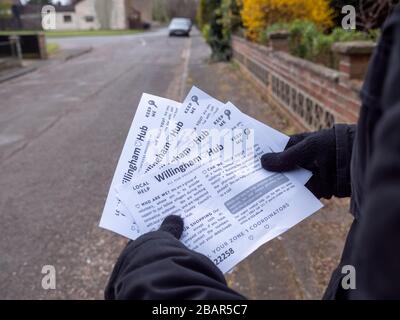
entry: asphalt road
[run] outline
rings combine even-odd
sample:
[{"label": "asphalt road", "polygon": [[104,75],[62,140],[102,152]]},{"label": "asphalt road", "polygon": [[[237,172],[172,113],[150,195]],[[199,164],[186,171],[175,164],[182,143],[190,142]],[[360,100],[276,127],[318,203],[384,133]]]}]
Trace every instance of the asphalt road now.
[{"label": "asphalt road", "polygon": [[[92,52],[78,58],[62,63],[51,63],[35,72],[0,85],[0,299],[29,299],[66,298],[71,299],[102,298],[104,287],[113,264],[125,242],[122,238],[99,228],[98,224],[112,175],[141,94],[147,92],[176,99],[182,96],[191,42],[200,40],[199,36],[191,38],[169,38],[165,29],[138,35],[88,38],[51,39],[68,48],[90,45],[94,48]],[[56,271],[56,290],[43,290],[41,268],[46,265],[53,265]]]}]

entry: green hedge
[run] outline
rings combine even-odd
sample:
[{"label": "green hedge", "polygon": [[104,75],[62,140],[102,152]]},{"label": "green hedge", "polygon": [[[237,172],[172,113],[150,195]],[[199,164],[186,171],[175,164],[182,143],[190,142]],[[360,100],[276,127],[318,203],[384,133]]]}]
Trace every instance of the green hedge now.
[{"label": "green hedge", "polygon": [[11,5],[9,4],[4,3],[0,3],[0,18],[11,18],[12,15],[10,13],[11,9]]},{"label": "green hedge", "polygon": [[353,30],[345,30],[341,28],[334,28],[331,33],[327,34],[324,33],[319,30],[316,25],[311,22],[300,20],[296,20],[291,23],[279,23],[271,25],[262,33],[260,42],[265,44],[268,40],[268,34],[275,31],[284,30],[288,31],[290,35],[289,45],[291,54],[318,63],[320,63],[332,68],[337,68],[337,60],[331,50],[332,44],[336,42],[366,40],[376,41],[379,36],[379,30],[373,30],[367,33]]},{"label": "green hedge", "polygon": [[240,6],[236,0],[200,0],[197,13],[197,24],[210,47],[211,47],[212,53],[211,59],[215,61],[227,61],[232,57],[231,40],[231,33],[241,27]]}]

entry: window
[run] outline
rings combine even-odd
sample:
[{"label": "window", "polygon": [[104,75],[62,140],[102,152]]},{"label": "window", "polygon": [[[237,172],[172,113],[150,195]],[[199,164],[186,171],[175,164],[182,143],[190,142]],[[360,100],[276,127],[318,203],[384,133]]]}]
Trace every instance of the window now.
[{"label": "window", "polygon": [[86,16],[84,17],[85,21],[89,23],[90,22],[94,22],[94,16]]},{"label": "window", "polygon": [[70,15],[64,15],[63,18],[64,23],[71,23],[72,21],[72,16]]}]

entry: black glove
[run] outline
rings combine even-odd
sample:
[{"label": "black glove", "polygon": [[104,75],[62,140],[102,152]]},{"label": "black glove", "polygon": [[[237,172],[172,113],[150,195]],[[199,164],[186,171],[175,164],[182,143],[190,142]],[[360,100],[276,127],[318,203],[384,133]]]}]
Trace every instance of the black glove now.
[{"label": "black glove", "polygon": [[161,225],[159,229],[159,231],[164,231],[169,233],[179,240],[181,238],[183,231],[184,224],[183,219],[179,216],[174,215],[170,215],[165,218]]},{"label": "black glove", "polygon": [[[312,178],[307,182],[306,187],[318,198],[324,198],[329,199],[333,196],[342,197],[350,196],[351,191],[350,182],[350,164],[352,144],[354,137],[355,126],[341,125],[336,125],[331,129],[326,129],[311,133],[304,133],[292,136],[287,145],[285,151],[278,153],[270,153],[262,156],[261,161],[263,168],[269,171],[278,172],[290,171],[295,169],[299,166],[309,170],[313,173]],[[344,168],[338,167],[338,163],[343,164]],[[338,143],[346,146],[345,148],[339,147]]]}]

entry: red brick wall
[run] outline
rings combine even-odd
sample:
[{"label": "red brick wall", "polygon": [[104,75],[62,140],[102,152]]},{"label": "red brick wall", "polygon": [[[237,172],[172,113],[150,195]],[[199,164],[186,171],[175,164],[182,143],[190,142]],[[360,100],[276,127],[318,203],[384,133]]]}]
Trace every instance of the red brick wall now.
[{"label": "red brick wall", "polygon": [[240,65],[243,70],[250,75],[254,82],[258,86],[269,103],[281,109],[293,120],[299,125],[304,128],[315,130],[326,127],[330,127],[335,123],[353,123],[357,121],[360,105],[360,101],[358,96],[361,85],[360,81],[349,80],[338,71],[298,58],[284,52],[274,51],[270,48],[252,43],[234,36],[232,43],[234,54],[234,58]]}]

